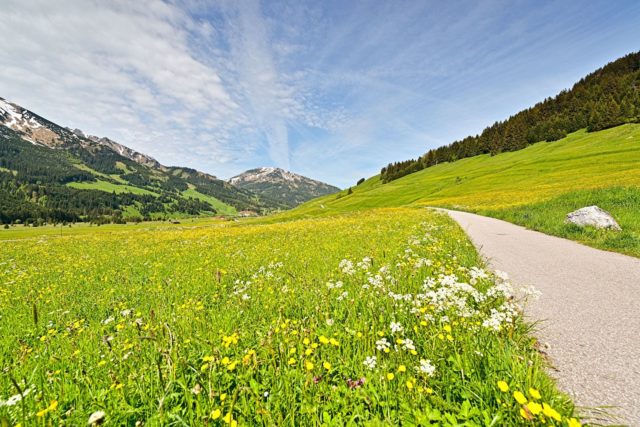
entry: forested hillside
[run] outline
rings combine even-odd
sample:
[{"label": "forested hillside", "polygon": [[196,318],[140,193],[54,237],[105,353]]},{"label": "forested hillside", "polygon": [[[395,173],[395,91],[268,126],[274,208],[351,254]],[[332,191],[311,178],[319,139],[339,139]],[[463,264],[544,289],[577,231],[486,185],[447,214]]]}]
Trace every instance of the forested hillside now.
[{"label": "forested hillside", "polygon": [[192,169],[162,166],[153,159],[109,140],[105,142],[59,126],[18,106],[3,101],[0,114],[0,166],[0,224],[28,223],[32,224],[86,221],[101,223],[234,213],[240,209],[264,213],[284,206],[207,174]]},{"label": "forested hillside", "polygon": [[502,152],[517,151],[537,142],[546,141],[555,141],[563,138],[568,134],[585,128],[590,132],[602,130],[625,123],[640,121],[640,51],[616,60],[582,79],[569,90],[563,91],[554,98],[549,98],[501,122],[497,122],[483,130],[480,135],[470,136],[449,145],[430,150],[419,158],[389,164],[381,170],[381,178],[383,182],[388,182],[409,174],[440,163],[449,162],[482,154],[495,155]]}]

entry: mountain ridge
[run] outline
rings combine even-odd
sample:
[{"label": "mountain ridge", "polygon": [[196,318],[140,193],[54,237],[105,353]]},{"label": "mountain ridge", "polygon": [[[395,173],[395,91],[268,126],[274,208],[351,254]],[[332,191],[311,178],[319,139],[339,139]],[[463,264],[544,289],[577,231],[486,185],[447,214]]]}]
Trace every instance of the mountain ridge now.
[{"label": "mountain ridge", "polygon": [[291,208],[314,198],[338,192],[339,188],[323,182],[316,180],[276,167],[261,167],[248,170],[229,179],[228,182],[240,188],[249,190],[257,194],[282,203]]},{"label": "mountain ridge", "polygon": [[89,221],[103,222],[202,215],[229,214],[247,210],[262,214],[288,208],[285,204],[237,187],[210,174],[186,167],[162,165],[155,159],[105,137],[87,135],[81,130],[61,126],[19,105],[0,97],[0,190],[0,223],[24,222]]}]

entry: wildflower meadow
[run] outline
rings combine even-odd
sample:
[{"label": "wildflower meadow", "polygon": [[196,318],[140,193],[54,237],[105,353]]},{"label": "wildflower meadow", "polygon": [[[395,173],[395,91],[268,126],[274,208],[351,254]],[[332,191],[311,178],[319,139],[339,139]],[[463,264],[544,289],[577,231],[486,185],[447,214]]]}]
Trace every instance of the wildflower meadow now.
[{"label": "wildflower meadow", "polygon": [[119,426],[254,425],[296,426],[393,425],[489,426],[522,425],[579,426],[572,402],[556,389],[520,309],[526,298],[535,297],[535,290],[513,286],[505,275],[489,272],[464,234],[447,216],[422,209],[395,208],[270,224],[223,222],[199,226],[99,231],[91,235],[39,236],[0,242],[0,426],[99,425]]}]

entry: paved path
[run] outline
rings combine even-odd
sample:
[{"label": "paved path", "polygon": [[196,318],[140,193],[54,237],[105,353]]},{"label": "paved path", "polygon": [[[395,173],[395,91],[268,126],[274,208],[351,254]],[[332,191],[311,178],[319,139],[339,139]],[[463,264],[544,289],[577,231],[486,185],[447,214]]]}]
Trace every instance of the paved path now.
[{"label": "paved path", "polygon": [[507,272],[515,284],[534,285],[543,294],[538,300],[527,304],[526,317],[541,321],[536,334],[542,343],[549,345],[547,350],[555,370],[550,373],[558,379],[559,386],[573,398],[582,413],[597,417],[598,410],[583,409],[607,406],[604,410],[619,417],[604,422],[640,426],[640,259],[595,249],[567,240],[550,236],[499,220],[457,211],[447,211],[465,230],[492,268]]}]

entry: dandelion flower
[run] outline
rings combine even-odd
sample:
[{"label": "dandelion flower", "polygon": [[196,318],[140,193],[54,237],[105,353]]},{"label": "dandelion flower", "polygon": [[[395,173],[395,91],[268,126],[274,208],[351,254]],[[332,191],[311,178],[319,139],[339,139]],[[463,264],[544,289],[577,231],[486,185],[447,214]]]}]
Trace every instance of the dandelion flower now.
[{"label": "dandelion flower", "polygon": [[211,412],[210,417],[211,419],[215,420],[221,417],[222,414],[220,409],[216,409]]},{"label": "dandelion flower", "polygon": [[527,400],[523,393],[522,393],[519,391],[515,391],[513,394],[514,399],[520,404],[523,405],[527,403]]},{"label": "dandelion flower", "polygon": [[509,391],[509,387],[507,383],[504,381],[498,381],[497,384],[498,388],[503,392],[507,392]]},{"label": "dandelion flower", "polygon": [[568,421],[568,427],[582,427],[582,425],[578,420],[574,418],[570,418]]},{"label": "dandelion flower", "polygon": [[551,418],[555,419],[557,421],[561,421],[562,418],[560,414],[554,409],[549,405],[543,402],[542,406],[543,410],[543,414],[548,417]]},{"label": "dandelion flower", "polygon": [[406,366],[404,365],[400,365],[397,370],[397,371],[401,373],[406,372]]},{"label": "dandelion flower", "polygon": [[392,373],[387,373],[386,378],[390,381],[394,379],[395,375]]},{"label": "dandelion flower", "polygon": [[520,414],[524,419],[528,420],[532,420],[533,418],[533,416],[526,406],[525,406],[521,408],[520,409]]},{"label": "dandelion flower", "polygon": [[541,399],[541,396],[538,390],[530,387],[528,391],[530,396],[535,399]]},{"label": "dandelion flower", "polygon": [[325,362],[324,361],[323,366],[327,371],[330,371],[332,367],[330,363],[329,362]]},{"label": "dandelion flower", "polygon": [[541,413],[542,411],[542,405],[536,402],[529,402],[527,405],[527,406],[529,410],[533,415],[537,415]]}]

